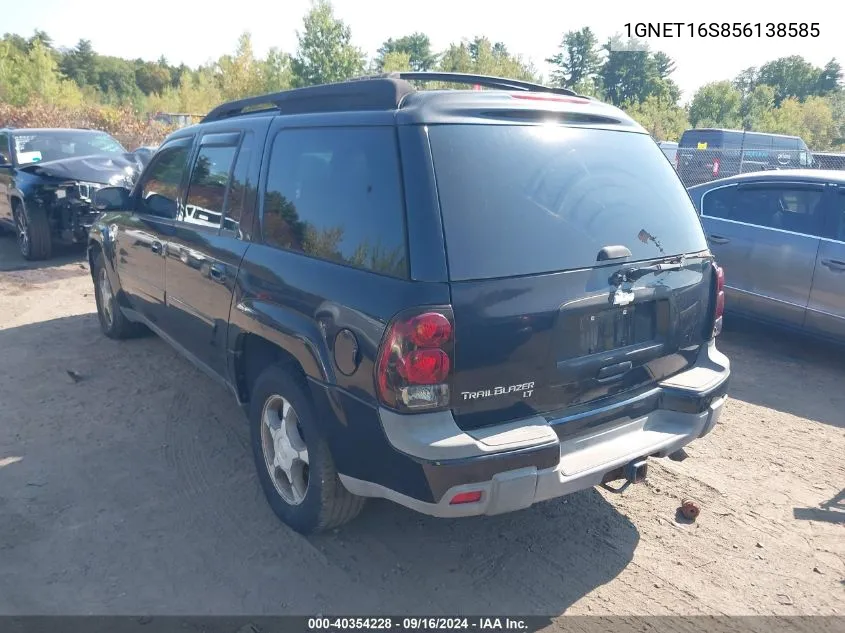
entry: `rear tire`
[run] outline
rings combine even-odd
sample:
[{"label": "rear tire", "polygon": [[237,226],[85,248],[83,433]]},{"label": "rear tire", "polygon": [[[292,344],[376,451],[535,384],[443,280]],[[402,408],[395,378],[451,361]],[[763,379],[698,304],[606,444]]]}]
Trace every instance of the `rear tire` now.
[{"label": "rear tire", "polygon": [[94,285],[98,317],[102,331],[107,337],[117,340],[132,338],[145,334],[148,330],[143,324],[132,322],[121,311],[117,298],[113,290],[103,259],[102,251],[95,255],[92,273]]},{"label": "rear tire", "polygon": [[21,254],[26,260],[35,261],[48,259],[52,253],[52,232],[47,213],[43,209],[36,207],[27,211],[20,202],[14,201],[13,206],[13,214],[15,222],[16,236]]},{"label": "rear tire", "polygon": [[355,518],[363,507],[365,499],[351,494],[343,486],[339,479],[327,444],[318,431],[313,407],[304,378],[292,369],[278,365],[272,365],[263,371],[256,381],[252,391],[249,417],[253,452],[257,474],[267,501],[274,512],[284,523],[302,534],[316,533],[337,527]]}]

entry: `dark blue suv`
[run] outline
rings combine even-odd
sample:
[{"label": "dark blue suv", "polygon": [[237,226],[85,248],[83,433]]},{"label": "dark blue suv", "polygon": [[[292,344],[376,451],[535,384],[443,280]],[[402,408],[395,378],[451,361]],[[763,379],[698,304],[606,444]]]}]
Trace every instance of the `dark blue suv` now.
[{"label": "dark blue suv", "polygon": [[[359,513],[365,497],[384,497],[423,513],[443,517],[504,513],[592,486],[638,481],[646,474],[646,458],[667,456],[714,428],[726,398],[730,362],[713,344],[721,326],[723,276],[707,246],[698,216],[675,172],[646,132],[617,108],[563,90],[497,78],[437,73],[402,73],[294,90],[220,105],[198,125],[178,130],[161,145],[131,191],[116,187],[99,190],[94,201],[101,214],[90,233],[89,253],[100,321],[106,336],[119,339],[152,330],[232,391],[249,417],[256,468],[269,503],[282,520],[303,533],[339,526]],[[424,81],[471,84],[491,90],[418,90]]]}]

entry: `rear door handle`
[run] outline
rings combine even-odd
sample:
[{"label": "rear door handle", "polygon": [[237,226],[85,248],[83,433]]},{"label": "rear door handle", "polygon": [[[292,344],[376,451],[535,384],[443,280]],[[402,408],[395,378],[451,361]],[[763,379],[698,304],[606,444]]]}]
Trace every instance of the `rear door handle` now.
[{"label": "rear door handle", "polygon": [[730,242],[730,239],[717,235],[710,235],[709,240],[710,238],[710,241],[716,244],[726,244]]},{"label": "rear door handle", "polygon": [[845,262],[838,260],[826,259],[821,261],[822,264],[827,267],[831,270],[837,272],[845,272]]},{"label": "rear door handle", "polygon": [[219,283],[223,283],[225,280],[225,270],[220,266],[215,264],[210,267],[209,272],[210,278]]},{"label": "rear door handle", "polygon": [[155,241],[153,241],[150,246],[151,252],[156,254],[160,254],[162,250],[162,246],[161,242]]}]

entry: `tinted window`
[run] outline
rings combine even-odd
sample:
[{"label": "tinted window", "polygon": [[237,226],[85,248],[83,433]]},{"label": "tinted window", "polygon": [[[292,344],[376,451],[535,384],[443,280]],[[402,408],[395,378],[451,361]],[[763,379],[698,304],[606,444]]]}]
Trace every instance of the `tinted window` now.
[{"label": "tinted window", "polygon": [[254,150],[253,143],[253,132],[247,132],[243,139],[238,153],[230,187],[224,229],[237,231],[244,211],[254,198],[254,184],[249,181],[249,169]]},{"label": "tinted window", "polygon": [[728,187],[712,190],[705,194],[703,201],[703,214],[765,227],[773,228],[811,235],[820,235],[823,226],[822,207],[823,188],[810,186],[804,187],[786,184],[743,187]]},{"label": "tinted window", "polygon": [[701,200],[701,213],[706,216],[725,219],[737,219],[732,216],[734,208],[734,204],[735,186],[723,186],[704,193]]},{"label": "tinted window", "polygon": [[175,218],[177,210],[177,199],[190,148],[188,144],[175,147],[165,148],[158,153],[145,174],[143,183],[140,188],[139,212],[162,217]]},{"label": "tinted window", "polygon": [[230,172],[237,148],[233,146],[202,146],[200,150],[192,173],[184,210],[180,214],[180,219],[185,222],[216,229],[221,225]]},{"label": "tinted window", "polygon": [[0,162],[11,163],[11,155],[8,143],[9,139],[8,135],[4,134],[0,134],[0,156],[2,156],[2,160]]},{"label": "tinted window", "polygon": [[263,214],[263,233],[266,243],[320,258],[395,276],[406,276],[404,210],[395,133],[391,127],[357,128],[333,128],[285,130],[277,135],[271,152]]},{"label": "tinted window", "polygon": [[699,149],[712,149],[722,147],[723,141],[723,132],[704,130],[693,130],[684,132],[680,140],[679,145],[681,147]]},{"label": "tinted window", "polygon": [[769,135],[753,133],[745,133],[743,144],[744,149],[750,149],[771,150],[773,145],[773,138]]},{"label": "tinted window", "polygon": [[773,146],[776,150],[797,150],[799,147],[799,143],[796,138],[782,137],[774,137],[772,142]]},{"label": "tinted window", "polygon": [[429,128],[447,245],[450,273],[453,280],[523,275],[595,266],[599,252],[604,246],[625,245],[637,260],[701,251],[707,247],[697,214],[675,172],[648,135],[634,133],[550,126],[446,125]]}]

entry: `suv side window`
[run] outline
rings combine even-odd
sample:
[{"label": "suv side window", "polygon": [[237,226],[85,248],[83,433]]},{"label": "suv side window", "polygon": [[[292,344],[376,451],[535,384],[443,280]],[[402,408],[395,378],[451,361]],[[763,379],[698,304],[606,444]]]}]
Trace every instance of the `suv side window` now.
[{"label": "suv side window", "polygon": [[241,219],[245,211],[254,204],[255,196],[255,183],[250,182],[250,166],[254,150],[254,133],[248,130],[244,136],[237,154],[235,165],[232,174],[227,205],[225,211],[223,230],[238,232]]},{"label": "suv side window", "polygon": [[311,128],[282,130],[275,138],[270,156],[262,219],[263,238],[267,244],[334,262],[397,277],[407,277],[407,266],[403,192],[401,186],[395,131],[390,127],[353,127],[349,128]]},{"label": "suv side window", "polygon": [[230,174],[237,150],[236,145],[202,145],[199,150],[190,179],[184,210],[180,210],[178,219],[184,222],[217,230],[221,226],[230,178]]},{"label": "suv side window", "polygon": [[824,191],[822,187],[806,186],[790,184],[767,184],[742,187],[728,187],[711,191],[705,195],[702,213],[712,217],[718,217],[763,227],[778,229],[820,237],[823,229],[823,213],[822,202]]},{"label": "suv side window", "polygon": [[138,212],[164,218],[176,218],[178,203],[177,198],[185,169],[190,148],[190,144],[180,144],[161,149],[149,166],[138,189],[139,197],[137,208]]}]

